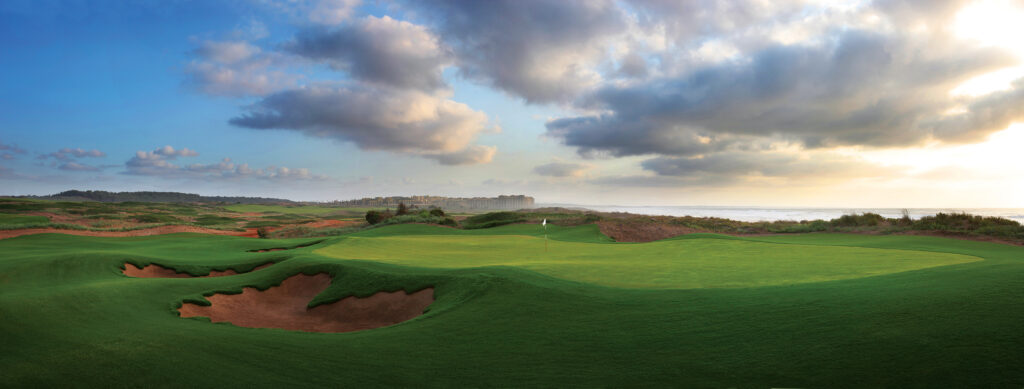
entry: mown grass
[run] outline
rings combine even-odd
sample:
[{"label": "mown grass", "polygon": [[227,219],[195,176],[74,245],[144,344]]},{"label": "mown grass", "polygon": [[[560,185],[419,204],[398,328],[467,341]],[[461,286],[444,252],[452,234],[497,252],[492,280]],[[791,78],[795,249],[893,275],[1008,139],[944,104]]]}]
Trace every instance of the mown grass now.
[{"label": "mown grass", "polygon": [[[684,245],[702,241],[791,247],[795,251],[857,248],[969,255],[985,260],[849,279],[757,287],[678,289],[615,288],[557,278],[513,266],[435,268],[323,257],[313,252],[330,244],[346,245],[344,237],[301,249],[253,254],[253,249],[296,246],[311,240],[278,241],[189,234],[131,238],[92,238],[49,234],[0,240],[0,345],[0,377],[5,386],[256,387],[307,386],[416,387],[1020,387],[1024,380],[1024,248],[930,237],[812,234],[725,239],[703,235],[669,242]],[[395,326],[347,334],[317,334],[268,329],[252,329],[177,317],[176,306],[214,292],[239,292],[243,286],[268,287],[295,273],[331,273],[335,282],[312,304],[379,291],[435,286],[436,301],[423,316]],[[433,236],[464,238],[543,236],[538,226],[517,225],[470,231],[401,224],[357,232],[362,240]],[[157,263],[197,274],[230,268],[243,271],[269,261],[278,263],[264,270],[231,277],[183,279],[134,279],[119,274],[123,263]],[[548,227],[549,243],[608,242],[593,226]],[[645,244],[594,244],[598,246],[640,248]],[[480,259],[493,254],[481,246]]]},{"label": "mown grass", "polygon": [[361,236],[357,233],[333,245],[320,249],[314,253],[336,258],[366,260],[412,266],[451,268],[470,268],[490,266],[513,266],[564,279],[617,287],[650,288],[709,288],[784,285],[863,277],[974,261],[980,258],[960,255],[894,250],[774,244],[714,238],[666,240],[644,244],[602,244],[543,239],[531,236],[509,235],[467,235],[457,234],[435,235],[429,230],[442,228],[425,226],[419,234],[399,236]]}]

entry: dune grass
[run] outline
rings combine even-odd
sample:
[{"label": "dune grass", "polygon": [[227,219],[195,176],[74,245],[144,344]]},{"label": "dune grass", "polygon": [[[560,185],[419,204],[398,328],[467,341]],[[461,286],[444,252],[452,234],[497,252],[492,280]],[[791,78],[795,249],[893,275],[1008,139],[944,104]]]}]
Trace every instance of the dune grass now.
[{"label": "dune grass", "polygon": [[[423,238],[427,234],[454,244],[457,254],[470,250],[456,241],[521,241],[544,233],[532,225],[468,231],[417,225],[401,225],[371,229],[295,250],[251,254],[252,249],[299,246],[316,240],[266,240],[190,234],[127,238],[101,238],[46,234],[0,240],[0,380],[10,387],[80,386],[103,387],[258,387],[305,386],[402,387],[1021,387],[1024,377],[1024,247],[929,237],[819,234],[722,239],[707,235],[664,242],[666,248],[701,243],[739,243],[763,252],[771,247],[841,253],[850,248],[869,255],[896,250],[910,253],[959,254],[984,260],[848,279],[767,286],[680,289],[620,288],[567,280],[514,266],[460,268],[413,266],[325,257],[315,250],[346,246],[348,240]],[[322,334],[247,328],[178,317],[175,308],[183,301],[198,301],[203,294],[239,291],[242,286],[267,287],[298,273],[330,272],[335,280],[312,304],[381,291],[435,286],[436,300],[425,315],[391,327],[345,334]],[[123,263],[156,263],[197,274],[230,268],[243,272],[269,260],[278,264],[262,270],[231,277],[182,279],[135,279],[120,274]],[[569,257],[568,244],[639,249],[648,244],[611,244],[592,226],[549,228],[549,243]],[[621,277],[621,271],[603,274],[605,282]]]}]

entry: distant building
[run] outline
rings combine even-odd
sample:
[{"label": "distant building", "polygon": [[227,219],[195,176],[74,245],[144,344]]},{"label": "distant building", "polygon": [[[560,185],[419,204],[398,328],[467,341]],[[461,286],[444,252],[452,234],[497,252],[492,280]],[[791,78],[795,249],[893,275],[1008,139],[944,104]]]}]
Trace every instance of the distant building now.
[{"label": "distant building", "polygon": [[406,197],[400,196],[367,198],[335,202],[336,205],[351,207],[385,208],[397,207],[400,202],[410,206],[415,206],[421,208],[437,207],[449,210],[515,210],[534,207],[534,197],[522,195],[502,195],[495,198],[476,197],[472,198],[453,198],[437,196],[412,196]]}]

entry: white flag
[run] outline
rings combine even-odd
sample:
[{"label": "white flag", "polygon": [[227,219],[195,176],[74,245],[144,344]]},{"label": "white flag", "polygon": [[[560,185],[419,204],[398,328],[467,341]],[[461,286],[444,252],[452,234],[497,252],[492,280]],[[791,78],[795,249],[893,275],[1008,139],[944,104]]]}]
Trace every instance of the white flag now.
[{"label": "white flag", "polygon": [[542,223],[542,227],[543,225],[546,229],[546,219],[547,218],[543,219]]}]

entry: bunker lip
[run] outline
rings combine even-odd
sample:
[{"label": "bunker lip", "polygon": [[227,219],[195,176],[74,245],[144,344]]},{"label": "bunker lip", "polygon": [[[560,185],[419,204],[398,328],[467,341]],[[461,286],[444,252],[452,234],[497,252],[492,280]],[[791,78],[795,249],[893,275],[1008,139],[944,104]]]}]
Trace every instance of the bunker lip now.
[{"label": "bunker lip", "polygon": [[299,245],[287,247],[270,248],[260,249],[247,250],[247,252],[261,253],[265,252],[280,251],[296,249],[308,247],[316,245],[325,241],[323,240],[320,240],[312,242],[306,243]]},{"label": "bunker lip", "polygon": [[434,289],[430,287],[411,293],[400,290],[393,292],[378,292],[366,298],[350,296],[329,304],[308,308],[308,303],[331,285],[331,276],[325,273],[313,275],[297,274],[282,281],[280,285],[261,290],[251,287],[244,288],[240,294],[216,294],[205,297],[211,304],[206,306],[185,302],[178,310],[181,317],[208,317],[213,323],[226,322],[240,327],[259,328],[273,328],[299,331],[332,333],[357,331],[388,326],[409,320],[422,315],[424,310],[434,301]]},{"label": "bunker lip", "polygon": [[[198,276],[194,276],[190,274],[181,272],[155,264],[151,264],[140,268],[131,263],[125,263],[122,272],[125,276],[140,278],[193,278],[214,277],[229,276],[241,274],[232,269],[221,271],[214,270],[206,275]],[[249,273],[266,268],[274,264],[273,261],[253,268]]]}]

